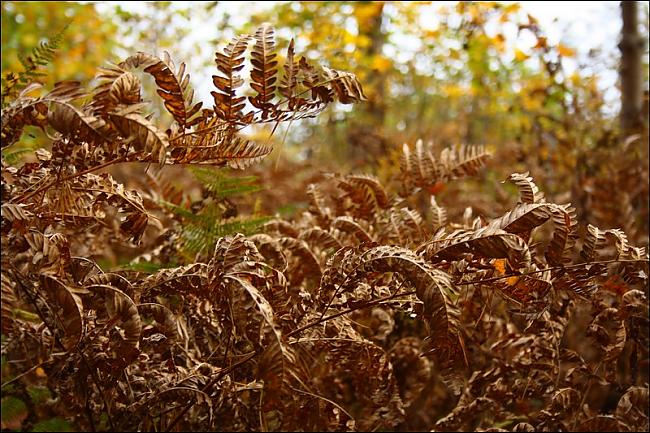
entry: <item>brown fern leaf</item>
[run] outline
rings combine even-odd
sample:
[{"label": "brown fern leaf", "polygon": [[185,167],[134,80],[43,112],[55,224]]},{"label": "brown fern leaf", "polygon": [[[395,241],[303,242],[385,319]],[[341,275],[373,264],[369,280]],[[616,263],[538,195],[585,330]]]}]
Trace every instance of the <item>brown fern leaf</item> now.
[{"label": "brown fern leaf", "polygon": [[277,240],[265,233],[259,233],[249,236],[249,239],[255,243],[258,250],[265,260],[269,265],[283,273],[286,271],[288,264],[287,260],[283,251]]},{"label": "brown fern leaf", "polygon": [[646,431],[650,426],[648,413],[649,399],[650,401],[648,387],[638,386],[630,386],[625,393],[620,399],[615,410],[615,415],[619,424],[620,431]]},{"label": "brown fern leaf", "polygon": [[379,210],[388,208],[389,204],[389,200],[388,195],[381,184],[375,177],[368,175],[348,175],[338,179],[337,187],[346,192],[337,202],[343,212],[347,211],[360,218],[372,219]]},{"label": "brown fern leaf", "polygon": [[125,140],[134,146],[135,151],[143,155],[138,158],[141,161],[149,161],[164,164],[167,156],[167,150],[170,146],[168,137],[146,118],[136,113],[128,112],[131,110],[122,110],[109,114],[109,119]]},{"label": "brown fern leaf", "polygon": [[246,291],[248,300],[243,303],[253,301],[254,309],[241,304],[236,307],[252,312],[254,311],[262,317],[265,324],[271,332],[271,340],[267,342],[263,330],[258,328],[259,335],[257,341],[263,341],[263,352],[257,367],[257,375],[263,380],[266,397],[263,407],[265,411],[283,408],[282,398],[276,398],[281,396],[286,385],[292,382],[294,378],[300,379],[297,364],[296,355],[289,345],[285,343],[280,326],[277,322],[275,313],[271,305],[261,292],[245,279],[227,274],[226,279],[230,284],[237,285]]},{"label": "brown fern leaf", "polygon": [[48,112],[48,121],[51,127],[65,136],[92,143],[98,143],[105,140],[112,135],[108,129],[105,122],[101,119],[85,113],[67,102],[54,100],[50,103],[50,108]]},{"label": "brown fern leaf", "polygon": [[533,181],[528,172],[523,173],[513,173],[505,180],[512,182],[518,187],[520,195],[519,199],[521,203],[530,203],[528,204],[542,203],[545,201],[544,194],[539,189]]},{"label": "brown fern leaf", "polygon": [[65,348],[69,350],[75,347],[79,342],[83,335],[83,307],[81,298],[76,294],[64,283],[58,279],[52,276],[41,274],[40,279],[40,286],[48,299],[53,318],[57,328],[62,330],[61,341]]},{"label": "brown fern leaf", "polygon": [[629,256],[630,251],[630,247],[627,236],[622,230],[618,229],[609,229],[604,233],[611,235],[615,238],[615,246],[617,251],[617,255],[616,259],[623,259]]},{"label": "brown fern leaf", "polygon": [[[525,203],[520,203],[512,210],[507,212],[502,216],[490,222],[489,226],[497,228],[512,233],[529,233],[535,228],[545,223],[551,216],[549,212],[550,205],[543,203],[537,203],[533,204]],[[529,236],[525,236],[526,240]]]},{"label": "brown fern leaf", "polygon": [[[97,269],[96,265],[89,270],[90,264],[86,264],[81,271],[82,275],[77,274],[73,277],[85,285],[108,285],[116,288],[123,292],[133,299],[132,295],[134,292],[132,283],[126,278],[119,274],[110,272],[102,273],[101,269]],[[84,271],[89,271],[84,275],[83,276]]]},{"label": "brown fern leaf", "polygon": [[240,233],[233,236],[227,236],[219,239],[216,245],[211,259],[208,264],[211,279],[218,279],[227,274],[235,274],[239,271],[251,270],[257,267],[264,259],[253,242]]},{"label": "brown fern leaf", "polygon": [[158,202],[161,200],[171,203],[175,205],[180,205],[184,198],[184,192],[178,188],[168,179],[164,178],[161,171],[153,172],[148,170],[145,174],[145,181],[148,187],[148,194],[152,197],[153,201]]},{"label": "brown fern leaf", "polygon": [[139,78],[127,69],[128,65],[122,64],[109,68],[99,68],[95,79],[98,80],[93,92],[93,99],[88,108],[96,115],[101,116],[105,116],[117,107],[121,105],[130,105],[142,102],[141,93],[142,84]]},{"label": "brown fern leaf", "polygon": [[2,149],[11,146],[19,140],[26,125],[34,125],[44,130],[47,125],[47,116],[48,108],[47,104],[39,99],[29,98],[24,97],[13,101],[11,105],[3,109],[1,119],[2,124],[0,145]]},{"label": "brown fern leaf", "polygon": [[201,263],[195,263],[188,265],[166,269],[162,269],[146,278],[140,285],[143,294],[142,299],[147,301],[154,300],[157,295],[163,294],[169,295],[177,293],[191,294],[199,298],[204,298],[209,299],[211,295],[208,285],[208,280],[207,273],[208,265]]},{"label": "brown fern leaf", "polygon": [[552,205],[544,203],[538,203],[532,204],[524,203],[520,203],[512,210],[507,212],[501,217],[490,222],[489,226],[497,229],[501,229],[507,232],[517,234],[526,242],[530,241],[531,234],[534,229],[548,221],[551,216],[549,209]]},{"label": "brown fern leaf", "polygon": [[448,274],[431,266],[420,257],[409,250],[397,247],[379,246],[369,250],[358,258],[359,265],[352,275],[348,276],[349,281],[357,281],[363,274],[371,272],[393,272],[401,274],[415,287],[417,296],[424,304],[423,317],[429,331],[428,345],[428,353],[433,355],[437,360],[442,371],[442,376],[455,393],[459,393],[461,385],[461,378],[457,373],[463,366],[463,344],[460,333],[459,312],[454,302],[457,294],[452,285]]},{"label": "brown fern leaf", "polygon": [[27,210],[26,205],[5,203],[1,207],[1,217],[3,221],[2,226],[3,234],[5,231],[15,230],[24,234],[30,225],[29,221],[34,217],[33,213]]},{"label": "brown fern leaf", "polygon": [[277,324],[274,312],[270,304],[260,291],[244,278],[230,274],[223,276],[228,284],[234,284],[245,291],[252,301],[254,302],[256,310],[260,315],[273,334],[275,340],[270,344],[278,344],[281,350],[287,351],[283,342],[282,332],[280,326]]},{"label": "brown fern leaf", "polygon": [[594,260],[597,254],[602,248],[605,245],[606,239],[605,237],[606,231],[602,231],[597,227],[589,224],[587,228],[587,233],[580,256],[586,262],[590,262]]},{"label": "brown fern leaf", "polygon": [[564,205],[556,205],[552,204],[549,209],[550,210],[554,226],[554,230],[553,237],[545,253],[545,257],[550,265],[557,266],[571,261],[571,253],[577,237],[577,218],[575,213],[575,209],[570,206],[570,204]]},{"label": "brown fern leaf", "polygon": [[311,97],[309,104],[312,108],[316,110],[324,108],[324,106],[334,100],[334,93],[332,89],[324,83],[320,73],[312,66],[308,62],[305,57],[301,57],[299,62],[300,82],[310,91]]},{"label": "brown fern leaf", "polygon": [[[41,86],[30,85],[21,92],[17,99],[13,101],[10,105],[2,110],[2,148],[8,147],[18,141],[22,133],[24,126],[31,125],[38,127],[44,130],[51,118],[49,105],[56,103],[70,107],[71,110],[77,111],[69,102],[86,96],[85,92],[81,88],[79,82],[73,81],[56,82],[54,89],[41,98],[36,98],[28,97],[27,93]],[[80,117],[86,116],[79,112]]]},{"label": "brown fern leaf", "polygon": [[419,256],[406,249],[398,247],[378,246],[367,251],[357,258],[359,275],[353,275],[348,277],[350,281],[356,281],[366,272],[397,272],[404,275],[415,287],[417,296],[424,304],[425,309],[424,320],[428,323],[431,333],[440,333],[445,334],[453,330],[458,325],[457,320],[447,310],[454,310],[452,299],[457,296],[453,288],[448,274],[429,265]]},{"label": "brown fern leaf", "polygon": [[259,27],[255,34],[256,43],[252,51],[251,57],[251,62],[253,66],[251,73],[251,81],[250,85],[258,94],[253,97],[248,97],[251,104],[262,111],[262,119],[265,120],[269,117],[269,112],[276,107],[270,102],[274,99],[275,86],[277,71],[277,63],[275,51],[274,27],[265,24]]},{"label": "brown fern leaf", "polygon": [[206,128],[210,131],[200,135],[194,135],[182,145],[177,144],[173,147],[171,155],[173,163],[178,164],[192,163],[197,164],[206,164],[220,166],[225,165],[237,169],[242,169],[260,161],[272,151],[271,147],[259,144],[242,138],[234,134],[231,122],[225,122],[217,118],[199,122],[195,127],[202,130]]},{"label": "brown fern leaf", "polygon": [[66,264],[69,260],[69,244],[64,236],[58,233],[51,235],[45,235],[35,230],[31,230],[23,236],[29,247],[26,251],[22,252],[13,259],[17,263],[21,272],[34,273],[45,273],[53,275],[62,275]]},{"label": "brown fern leaf", "polygon": [[339,250],[342,246],[339,241],[328,232],[318,227],[312,227],[301,232],[298,239],[303,240],[313,248],[317,248],[323,250],[330,249]]},{"label": "brown fern leaf", "polygon": [[17,297],[14,289],[15,283],[11,281],[10,277],[4,271],[0,274],[2,302],[1,307],[2,329],[2,334],[7,336],[13,333],[13,323],[16,318],[13,310],[18,307],[18,297]]},{"label": "brown fern leaf", "polygon": [[143,53],[137,53],[149,57],[145,64],[151,64],[143,70],[153,76],[158,87],[157,92],[164,101],[164,105],[181,127],[181,130],[188,128],[197,123],[201,120],[200,109],[203,102],[199,102],[193,105],[193,91],[189,86],[190,75],[185,73],[185,63],[181,63],[177,72],[168,52],[164,51],[164,60],[161,60],[154,56],[150,56]]},{"label": "brown fern leaf", "polygon": [[404,143],[400,160],[400,164],[401,178],[403,183],[403,187],[402,195],[408,195],[415,188],[425,188],[433,185],[437,182],[442,180],[444,176],[443,168],[438,162],[431,152],[430,146],[425,147],[422,140],[418,139],[416,142],[414,151],[411,150],[408,144]]},{"label": "brown fern leaf", "polygon": [[347,104],[359,102],[367,100],[367,99],[357,78],[354,74],[323,67],[325,73],[325,77],[330,83],[339,101],[344,104]]},{"label": "brown fern leaf", "polygon": [[443,150],[440,158],[442,163],[446,168],[448,179],[454,179],[477,174],[491,156],[483,146],[477,146],[461,145],[458,149],[448,148]]},{"label": "brown fern leaf", "polygon": [[369,233],[357,222],[352,218],[348,216],[341,216],[336,218],[332,222],[331,227],[333,228],[349,234],[355,237],[359,243],[373,242],[373,239]]},{"label": "brown fern leaf", "polygon": [[122,224],[120,228],[122,232],[132,239],[133,243],[138,243],[147,226],[149,215],[143,205],[142,198],[137,192],[125,190],[124,186],[116,181],[107,173],[99,175],[89,173],[78,177],[70,181],[71,189],[78,192],[76,196],[82,203],[89,202],[89,197],[93,200],[89,203],[94,209],[101,205],[106,204],[117,207],[118,211],[126,213],[126,219]]},{"label": "brown fern leaf", "polygon": [[278,239],[278,243],[284,248],[289,251],[292,257],[292,261],[288,271],[289,275],[287,276],[292,283],[298,284],[306,278],[311,278],[317,280],[321,279],[321,267],[319,261],[305,241],[288,237],[283,237]]},{"label": "brown fern leaf", "polygon": [[264,224],[264,231],[268,233],[276,233],[280,235],[289,237],[298,238],[299,232],[294,225],[285,220],[275,219]]},{"label": "brown fern leaf", "polygon": [[318,185],[314,184],[310,184],[307,188],[307,194],[309,198],[309,211],[316,216],[319,224],[324,227],[329,226],[332,218],[332,213],[329,207],[326,206],[325,199]]},{"label": "brown fern leaf", "polygon": [[284,75],[280,82],[279,89],[280,94],[284,96],[287,100],[288,108],[292,110],[296,109],[300,102],[298,98],[296,98],[296,92],[298,84],[297,76],[299,69],[298,64],[294,59],[295,54],[294,51],[294,40],[291,38],[287,51],[286,60],[284,66]]},{"label": "brown fern leaf", "polygon": [[252,120],[242,114],[245,98],[236,96],[236,90],[243,85],[244,81],[237,73],[244,68],[244,54],[248,46],[250,36],[246,35],[235,37],[224,50],[223,54],[217,52],[215,61],[218,69],[224,76],[212,75],[213,81],[218,90],[217,92],[213,91],[211,93],[215,101],[214,110],[218,117],[225,121],[241,121],[245,123]]},{"label": "brown fern leaf", "polygon": [[431,195],[430,199],[432,220],[432,226],[434,231],[446,225],[447,221],[447,213],[446,209],[438,205],[436,201],[435,196]]},{"label": "brown fern leaf", "polygon": [[434,186],[439,182],[443,182],[475,174],[484,166],[487,160],[491,155],[481,146],[467,146],[463,145],[458,148],[451,147],[443,149],[438,160],[432,154],[432,144],[424,145],[421,139],[416,140],[414,152],[407,144],[403,145],[402,154],[400,160],[401,179],[403,187],[401,193],[404,196],[412,194],[416,188],[424,189]]},{"label": "brown fern leaf", "polygon": [[525,316],[529,319],[536,317],[541,313],[548,308],[549,302],[548,296],[552,287],[550,271],[540,273],[536,266],[527,271],[536,273],[529,275],[524,275],[517,277],[511,277],[506,280],[501,280],[496,282],[493,287],[497,288],[502,296],[516,305],[517,309],[510,309],[514,313]]},{"label": "brown fern leaf", "polygon": [[63,101],[67,102],[85,97],[86,93],[81,87],[81,83],[77,81],[63,81],[55,83],[55,84],[53,89],[45,95],[44,99],[53,100]]},{"label": "brown fern leaf", "polygon": [[[195,384],[196,376],[192,376],[176,383],[164,384],[165,388],[153,393],[146,394],[147,398],[137,405],[134,405],[134,409],[141,407],[153,416],[153,414],[163,420],[168,419],[166,423],[170,425],[174,420],[178,420],[178,416],[185,414],[181,411],[174,411],[164,410],[158,413],[153,412],[153,408],[186,407],[189,403],[192,407],[196,406],[202,408],[200,412],[191,412],[184,417],[190,418],[192,416],[202,417],[203,425],[212,426],[213,422],[213,400],[207,393],[199,389],[204,384],[199,382]],[[192,425],[189,420],[184,420],[185,425]]]},{"label": "brown fern leaf", "polygon": [[470,254],[485,258],[507,258],[513,269],[526,268],[531,262],[531,253],[527,245],[520,237],[497,228],[488,226],[477,230],[458,230],[441,239],[435,239],[420,247],[422,257],[429,261],[437,262],[441,260],[459,260]]},{"label": "brown fern leaf", "polygon": [[425,235],[423,228],[423,221],[421,215],[415,210],[405,207],[397,209],[393,208],[389,212],[390,222],[390,227],[392,234],[393,243],[409,244],[419,243]]},{"label": "brown fern leaf", "polygon": [[616,360],[622,352],[627,338],[624,321],[620,318],[619,310],[615,308],[605,308],[596,316],[590,324],[587,330],[587,336],[594,338],[599,343],[596,347],[600,347],[603,357],[603,362],[609,363]]},{"label": "brown fern leaf", "polygon": [[584,263],[584,267],[580,267],[568,269],[564,269],[560,272],[556,272],[552,282],[554,289],[574,293],[584,298],[588,298],[598,289],[597,280],[607,274],[607,269],[604,265]]},{"label": "brown fern leaf", "polygon": [[108,285],[95,284],[85,287],[90,293],[90,299],[84,301],[88,302],[88,306],[96,310],[101,321],[119,326],[123,331],[123,337],[115,351],[115,356],[128,362],[133,360],[134,353],[137,353],[137,348],[140,338],[142,327],[141,319],[136,305],[130,297],[120,290],[112,286]]}]

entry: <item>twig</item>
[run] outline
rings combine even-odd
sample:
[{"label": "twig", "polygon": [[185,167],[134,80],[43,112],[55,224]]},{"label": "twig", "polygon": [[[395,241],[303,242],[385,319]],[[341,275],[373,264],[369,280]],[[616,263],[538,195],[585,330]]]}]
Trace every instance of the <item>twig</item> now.
[{"label": "twig", "polygon": [[369,307],[394,298],[398,297],[411,295],[416,293],[416,291],[411,291],[406,293],[398,294],[397,292],[391,295],[373,300],[366,303],[362,305],[345,310],[341,312],[316,320],[305,325],[288,333],[287,336],[288,337],[292,336],[314,326],[329,320],[349,313],[358,310]]},{"label": "twig", "polygon": [[10,201],[11,202],[21,203],[39,193],[51,187],[57,183],[69,180],[92,172],[106,167],[116,163],[125,162],[126,157],[122,157],[106,162],[97,166],[92,167],[88,169],[63,178],[62,179],[58,178],[41,187],[29,194]]},{"label": "twig", "polygon": [[[243,364],[253,358],[258,352],[252,352],[243,359],[222,370],[201,389],[201,392],[205,393],[219,380],[229,373],[236,367]],[[196,397],[193,397],[192,399],[167,427],[165,431],[169,432],[180,420],[195,403],[196,401]]]},{"label": "twig", "polygon": [[648,262],[648,259],[613,259],[611,260],[588,262],[564,266],[556,266],[544,268],[539,270],[526,272],[517,274],[509,274],[501,276],[484,279],[472,280],[471,281],[454,283],[456,286],[488,282],[511,278],[512,277],[518,277],[540,273],[552,270],[556,270],[576,268],[583,267],[589,265],[601,264],[622,263],[633,262],[631,263],[642,262]]}]

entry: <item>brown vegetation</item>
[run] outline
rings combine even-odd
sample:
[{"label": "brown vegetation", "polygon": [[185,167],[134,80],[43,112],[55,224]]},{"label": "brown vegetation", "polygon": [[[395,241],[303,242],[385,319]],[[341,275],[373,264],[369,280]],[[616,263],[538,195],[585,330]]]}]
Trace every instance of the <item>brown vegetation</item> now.
[{"label": "brown vegetation", "polygon": [[[203,186],[198,203],[157,175],[162,165],[198,164],[244,168],[266,157],[272,148],[243,138],[238,130],[255,123],[277,123],[316,115],[330,102],[354,103],[366,99],[355,75],[297,60],[291,42],[282,71],[277,66],[273,28],[263,25],[253,37],[240,36],[217,54],[213,110],[194,103],[184,66],[140,52],[98,74],[99,84],[88,95],[77,82],[62,82],[44,96],[34,97],[35,86],[27,86],[2,109],[2,148],[18,143],[27,125],[45,129],[52,138],[51,150],[37,150],[36,161],[14,166],[2,160],[2,352],[9,362],[3,365],[3,394],[18,398],[28,406],[17,422],[2,428],[29,428],[40,420],[56,417],[70,420],[76,429],[177,431],[182,430],[355,430],[628,431],[648,429],[648,253],[630,244],[623,230],[585,226],[580,237],[577,216],[570,204],[549,202],[527,173],[512,173],[506,180],[518,189],[518,199],[489,220],[467,208],[461,220],[449,221],[446,208],[435,200],[436,184],[453,184],[478,174],[491,155],[479,145],[436,149],[422,141],[403,146],[398,180],[388,185],[367,174],[333,174],[308,187],[309,208],[291,221],[278,218],[265,223],[262,233],[202,239],[189,257],[182,221],[165,203],[184,208],[189,217],[213,200],[228,208],[228,202]],[[164,132],[148,112],[141,93],[140,72],[151,74],[174,124]],[[130,162],[147,164],[148,172],[139,190],[131,190],[104,169]],[[134,263],[147,263],[155,268],[149,273],[138,267],[108,270],[99,263],[128,247]],[[250,97],[241,94],[246,51],[252,46]],[[50,398],[37,402],[30,393],[35,387],[46,388]],[[214,217],[214,225],[227,224],[227,211]]]}]

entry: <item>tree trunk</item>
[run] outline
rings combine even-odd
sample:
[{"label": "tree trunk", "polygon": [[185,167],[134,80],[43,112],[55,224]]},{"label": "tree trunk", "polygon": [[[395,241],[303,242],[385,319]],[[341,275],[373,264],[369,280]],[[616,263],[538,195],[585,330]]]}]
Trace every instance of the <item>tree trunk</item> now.
[{"label": "tree trunk", "polygon": [[644,40],[640,37],[638,30],[638,9],[636,1],[621,1],[621,9],[623,22],[619,47],[621,54],[620,76],[621,84],[621,110],[620,117],[623,133],[630,133],[639,130],[642,126],[643,121],[642,116],[643,97],[642,80],[642,57]]},{"label": "tree trunk", "polygon": [[[364,49],[364,54],[366,58],[374,58],[374,56],[381,55],[386,37],[386,35],[382,30],[382,26],[384,15],[384,2],[378,2],[373,4],[372,13],[357,21],[359,35],[367,36],[370,40],[370,44]],[[379,71],[371,74],[366,80],[366,84],[370,91],[368,95],[369,99],[363,107],[368,114],[373,125],[382,127],[384,123],[386,111],[385,101],[386,81],[384,72]],[[358,3],[362,7],[369,7],[364,3]]]}]

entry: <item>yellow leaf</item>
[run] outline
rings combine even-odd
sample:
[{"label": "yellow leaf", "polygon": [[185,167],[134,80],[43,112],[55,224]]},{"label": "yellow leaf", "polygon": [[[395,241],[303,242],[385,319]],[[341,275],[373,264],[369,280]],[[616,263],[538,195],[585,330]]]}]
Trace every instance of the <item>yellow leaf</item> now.
[{"label": "yellow leaf", "polygon": [[518,276],[514,276],[512,277],[508,277],[506,281],[509,286],[514,286],[518,283],[519,279],[519,277]]},{"label": "yellow leaf", "polygon": [[498,259],[494,260],[493,265],[493,266],[496,271],[497,271],[498,275],[504,275],[506,271],[506,259]]},{"label": "yellow leaf", "polygon": [[436,29],[437,30],[426,30],[424,33],[424,37],[433,39],[437,39],[440,35],[440,30]]},{"label": "yellow leaf", "polygon": [[522,50],[516,49],[514,55],[515,53],[515,60],[520,62],[525,60],[529,58],[529,55],[523,52]]},{"label": "yellow leaf", "polygon": [[514,13],[519,11],[520,9],[520,4],[516,3],[511,3],[513,4],[506,5],[503,10],[505,14],[506,13]]},{"label": "yellow leaf", "polygon": [[38,366],[35,370],[35,372],[36,376],[41,377],[45,377],[47,376],[43,368],[39,367]]},{"label": "yellow leaf", "polygon": [[381,56],[374,56],[372,63],[372,68],[375,69],[380,72],[384,72],[390,68],[392,64],[392,63],[388,58]]},{"label": "yellow leaf", "polygon": [[575,49],[573,49],[562,44],[558,44],[558,52],[560,56],[567,57],[574,57],[576,53]]}]

